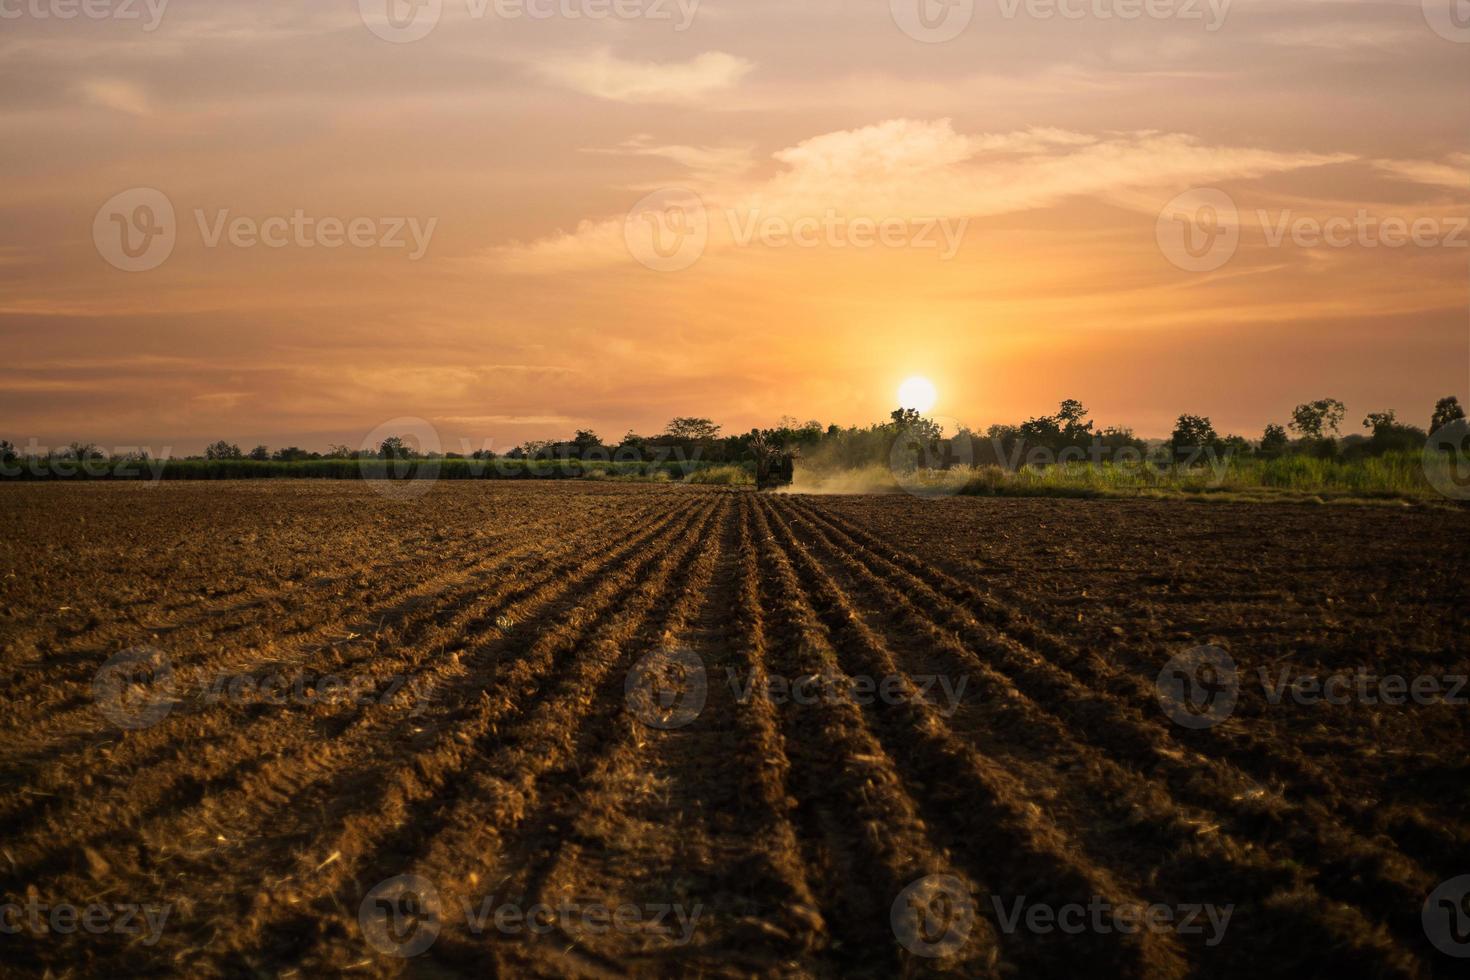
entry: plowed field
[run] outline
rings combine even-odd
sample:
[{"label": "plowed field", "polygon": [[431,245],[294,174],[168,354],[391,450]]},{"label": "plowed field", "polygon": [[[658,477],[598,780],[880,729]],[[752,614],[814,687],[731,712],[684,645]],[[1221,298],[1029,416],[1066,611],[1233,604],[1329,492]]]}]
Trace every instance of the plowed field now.
[{"label": "plowed field", "polygon": [[[1470,873],[1470,711],[1455,681],[1470,671],[1470,514],[1431,510],[1148,502],[815,497],[631,484],[440,483],[419,500],[395,500],[359,483],[257,483],[0,486],[0,674],[5,706],[0,757],[0,967],[6,975],[567,975],[1376,976],[1461,975],[1470,954],[1470,907],[1453,879]],[[1160,693],[1177,657],[1206,647],[1233,664],[1228,701],[1171,702]],[[1190,675],[1218,695],[1220,675]],[[1394,697],[1396,677],[1423,696]]]}]

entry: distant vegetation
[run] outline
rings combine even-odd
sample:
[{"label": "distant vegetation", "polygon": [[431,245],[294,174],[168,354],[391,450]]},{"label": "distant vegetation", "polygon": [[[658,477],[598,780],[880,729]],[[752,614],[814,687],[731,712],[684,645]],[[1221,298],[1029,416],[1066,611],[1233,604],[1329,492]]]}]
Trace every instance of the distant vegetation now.
[{"label": "distant vegetation", "polygon": [[1429,435],[1466,416],[1456,397],[1438,401],[1426,429],[1400,422],[1392,410],[1367,413],[1360,433],[1341,433],[1347,410],[1341,401],[1329,397],[1297,405],[1284,424],[1270,424],[1255,438],[1218,433],[1208,417],[1182,413],[1168,439],[1144,440],[1125,427],[1097,427],[1080,401],[1064,400],[1055,414],[976,430],[943,431],[938,423],[912,410],[896,409],[886,421],[864,427],[828,425],[785,417],[775,427],[726,436],[710,418],[678,417],[653,437],[629,431],[614,445],[590,430],[579,430],[567,441],[530,441],[501,454],[486,449],[462,452],[422,452],[411,436],[390,436],[365,451],[336,444],[323,453],[295,447],[244,449],[226,439],[210,444],[202,455],[162,460],[135,453],[110,454],[82,442],[51,452],[24,451],[0,440],[0,476],[19,480],[69,478],[218,479],[277,477],[340,479],[559,479],[683,480],[691,483],[737,485],[755,482],[755,459],[776,451],[796,461],[795,489],[819,492],[881,491],[900,487],[914,492],[989,495],[1237,494],[1279,493],[1363,497],[1421,497],[1435,494],[1431,473],[1463,464],[1463,460],[1427,450]]}]

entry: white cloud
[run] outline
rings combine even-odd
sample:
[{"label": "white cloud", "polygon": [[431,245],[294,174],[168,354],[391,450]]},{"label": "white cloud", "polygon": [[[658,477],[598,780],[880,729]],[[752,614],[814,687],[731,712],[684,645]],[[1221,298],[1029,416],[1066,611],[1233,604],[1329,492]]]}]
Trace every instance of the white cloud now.
[{"label": "white cloud", "polygon": [[[1352,160],[1352,156],[1276,151],[1252,148],[1205,146],[1191,136],[1152,132],[1094,135],[1051,129],[969,135],[956,132],[950,120],[897,119],[870,126],[819,135],[772,154],[785,168],[765,181],[731,180],[701,189],[704,205],[717,217],[710,222],[710,249],[725,245],[725,213],[791,218],[827,213],[877,220],[984,217],[1058,205],[1074,198],[1090,198],[1128,207],[1154,206],[1191,187]],[[492,257],[513,270],[543,272],[595,267],[629,260],[621,215],[585,220],[574,230],[495,250]]]},{"label": "white cloud", "polygon": [[533,70],[552,83],[592,96],[619,102],[678,104],[696,103],[715,93],[732,87],[754,68],[754,63],[723,52],[706,52],[684,62],[631,61],[617,58],[606,48],[593,51],[562,55],[535,63]]}]

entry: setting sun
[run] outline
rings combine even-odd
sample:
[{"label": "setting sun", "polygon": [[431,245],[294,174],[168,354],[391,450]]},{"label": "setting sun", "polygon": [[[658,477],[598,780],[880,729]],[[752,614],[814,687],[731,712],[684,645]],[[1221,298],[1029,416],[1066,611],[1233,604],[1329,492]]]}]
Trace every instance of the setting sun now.
[{"label": "setting sun", "polygon": [[933,409],[938,399],[937,389],[931,381],[924,377],[914,376],[902,382],[897,391],[900,407],[926,413]]}]

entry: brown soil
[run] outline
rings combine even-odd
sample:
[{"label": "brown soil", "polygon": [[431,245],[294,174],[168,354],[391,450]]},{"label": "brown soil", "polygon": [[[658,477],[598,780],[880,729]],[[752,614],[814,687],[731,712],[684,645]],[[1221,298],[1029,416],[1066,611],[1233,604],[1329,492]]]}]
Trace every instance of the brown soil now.
[{"label": "brown soil", "polygon": [[[1455,678],[1470,672],[1470,513],[1405,509],[1157,502],[761,496],[744,490],[614,484],[442,483],[420,500],[389,500],[364,483],[267,482],[0,487],[0,673],[6,708],[0,756],[0,904],[167,906],[159,935],[20,930],[0,936],[0,972],[9,975],[622,975],[1451,976],[1464,964],[1430,945],[1420,912],[1436,885],[1470,871],[1470,708],[1464,704],[1272,703],[1257,673]],[[1005,927],[996,904],[1232,906],[1228,930],[1048,933]],[[1159,702],[1156,678],[1173,656],[1206,643],[1227,651],[1239,668],[1239,703],[1223,723],[1199,730],[1174,723]],[[408,873],[431,883],[438,898],[433,944],[408,959],[370,944],[358,915],[378,883]],[[675,650],[703,665],[707,702],[687,725],[655,725],[625,697],[630,670]],[[975,914],[945,945],[916,950],[893,919],[914,881],[941,875],[972,898]],[[94,681],[110,657],[136,648],[172,666],[171,688],[142,683],[112,708],[163,707],[154,724],[125,728]],[[563,909],[536,931],[477,918],[501,905]],[[286,678],[303,686],[281,699],[220,690],[241,678]],[[643,917],[610,927],[566,908],[638,909]],[[824,695],[795,701],[779,685],[813,676]],[[368,696],[335,698],[320,681],[330,674]],[[884,681],[889,697],[864,697],[846,681]],[[933,677],[964,686],[956,702],[929,685]]]}]

